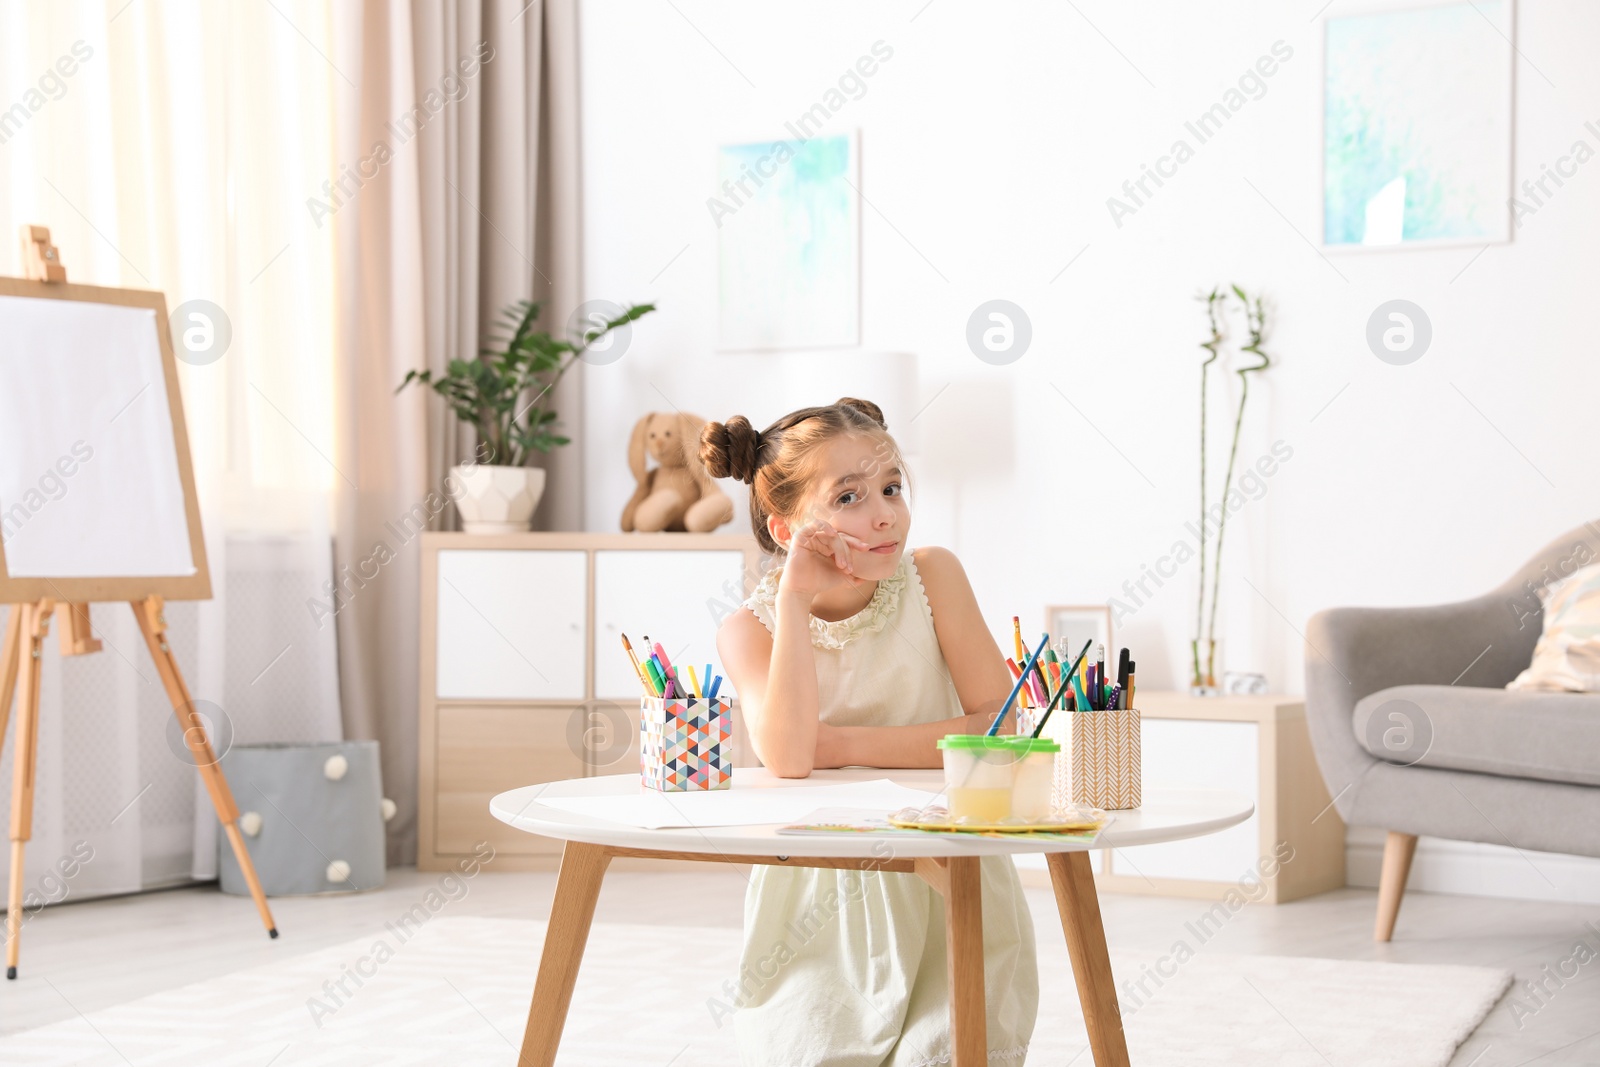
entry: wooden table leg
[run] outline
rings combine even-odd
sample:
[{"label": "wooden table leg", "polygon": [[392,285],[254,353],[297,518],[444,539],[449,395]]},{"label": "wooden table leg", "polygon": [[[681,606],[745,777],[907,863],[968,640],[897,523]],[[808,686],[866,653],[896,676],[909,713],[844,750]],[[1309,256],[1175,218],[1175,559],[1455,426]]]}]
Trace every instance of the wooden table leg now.
[{"label": "wooden table leg", "polygon": [[1095,1067],[1129,1067],[1129,1058],[1104,933],[1090,859],[1086,851],[1046,854]]},{"label": "wooden table leg", "polygon": [[553,1067],[577,975],[592,922],[601,883],[611,855],[604,846],[568,841],[564,846],[552,908],[519,1059],[519,1067]]},{"label": "wooden table leg", "polygon": [[951,1042],[953,1067],[987,1067],[986,1000],[981,898],[980,857],[950,857],[948,861],[945,899],[948,981],[951,998]]}]

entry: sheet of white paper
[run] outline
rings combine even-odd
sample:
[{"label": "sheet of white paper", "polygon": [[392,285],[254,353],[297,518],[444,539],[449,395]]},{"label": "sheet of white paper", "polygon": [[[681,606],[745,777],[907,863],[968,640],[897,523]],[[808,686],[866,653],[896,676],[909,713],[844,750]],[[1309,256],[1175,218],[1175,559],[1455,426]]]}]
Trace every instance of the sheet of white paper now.
[{"label": "sheet of white paper", "polygon": [[110,577],[185,576],[195,574],[157,330],[168,328],[150,309],[50,299],[0,296],[0,527],[10,577]]},{"label": "sheet of white paper", "polygon": [[793,823],[819,807],[845,807],[867,809],[886,813],[909,805],[924,806],[940,795],[897,785],[887,778],[858,783],[770,788],[731,787],[725,790],[661,793],[642,787],[638,795],[603,797],[541,797],[537,802],[567,811],[643,828],[676,828]]}]

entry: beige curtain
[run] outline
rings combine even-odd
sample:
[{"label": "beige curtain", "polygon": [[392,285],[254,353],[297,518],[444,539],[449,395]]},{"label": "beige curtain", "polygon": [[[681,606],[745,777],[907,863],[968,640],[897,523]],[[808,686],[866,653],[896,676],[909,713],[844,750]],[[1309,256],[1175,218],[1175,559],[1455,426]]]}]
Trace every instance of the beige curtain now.
[{"label": "beige curtain", "polygon": [[[329,574],[328,501],[342,476],[331,461],[334,248],[329,227],[316,225],[305,206],[332,164],[329,6],[321,0],[280,0],[267,4],[6,2],[0,11],[0,274],[20,274],[18,226],[47,225],[73,283],[162,291],[170,312],[194,300],[212,305],[206,316],[229,324],[232,343],[212,361],[180,357],[177,367],[213,586],[212,600],[168,604],[172,643],[192,695],[206,704],[214,744],[316,743],[340,738],[333,627],[316,612]],[[217,820],[193,767],[173,759],[162,729],[175,721],[126,606],[99,603],[92,620],[106,647],[96,655],[59,660],[50,642],[41,710],[33,844],[27,853],[26,885],[33,888],[80,839],[95,855],[71,886],[72,899],[216,875]],[[0,798],[10,798],[11,746],[0,763]],[[235,786],[241,809],[260,800]]]},{"label": "beige curtain", "polygon": [[[416,389],[393,395],[406,371],[477,355],[500,308],[519,297],[546,301],[543,328],[559,333],[579,299],[577,0],[526,3],[485,0],[413,0],[408,4],[368,1],[335,6],[338,80],[337,157],[355,174],[344,183],[351,191],[335,214],[341,325],[336,404],[340,460],[359,476],[340,487],[334,565],[344,596],[338,616],[342,696],[347,737],[380,740],[386,790],[400,808],[390,824],[390,863],[413,863],[416,853],[418,538],[403,538],[406,517],[441,489],[449,468],[470,451],[472,440],[436,397]],[[565,434],[576,442],[547,459],[550,474],[535,528],[576,530],[581,524],[581,366],[567,375],[555,398]],[[448,509],[432,518],[435,529],[454,521]]]}]

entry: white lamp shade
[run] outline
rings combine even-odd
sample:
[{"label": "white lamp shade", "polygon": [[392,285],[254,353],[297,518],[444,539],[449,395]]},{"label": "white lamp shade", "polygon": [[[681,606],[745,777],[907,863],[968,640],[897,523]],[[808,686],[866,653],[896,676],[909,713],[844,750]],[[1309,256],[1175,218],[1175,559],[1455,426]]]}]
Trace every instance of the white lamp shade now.
[{"label": "white lamp shade", "polygon": [[921,422],[917,357],[912,353],[850,350],[802,350],[780,354],[785,411],[807,406],[830,404],[846,396],[872,401],[883,410],[886,424],[905,456],[920,454]]}]

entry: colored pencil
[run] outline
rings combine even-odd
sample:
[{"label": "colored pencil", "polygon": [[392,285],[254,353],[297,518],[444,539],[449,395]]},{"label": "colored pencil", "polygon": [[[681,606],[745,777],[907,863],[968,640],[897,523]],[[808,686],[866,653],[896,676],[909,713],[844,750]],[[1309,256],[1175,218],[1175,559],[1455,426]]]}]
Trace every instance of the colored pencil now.
[{"label": "colored pencil", "polygon": [[633,668],[649,695],[655,695],[648,679],[626,635],[622,634],[621,639]]}]

